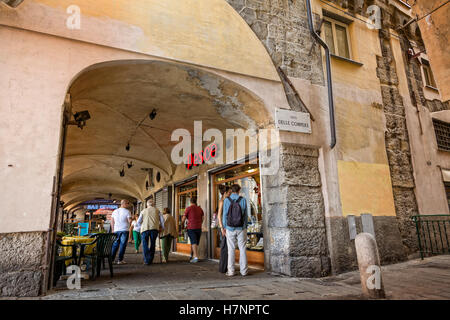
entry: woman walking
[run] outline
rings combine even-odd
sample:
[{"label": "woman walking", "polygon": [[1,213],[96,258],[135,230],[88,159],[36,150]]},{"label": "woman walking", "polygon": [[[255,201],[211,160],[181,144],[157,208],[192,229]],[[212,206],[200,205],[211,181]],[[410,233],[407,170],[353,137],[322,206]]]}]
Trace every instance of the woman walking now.
[{"label": "woman walking", "polygon": [[134,244],[136,252],[137,253],[139,253],[139,248],[141,243],[141,239],[140,226],[138,223],[139,214],[136,214],[131,224],[131,228],[133,229],[132,234],[133,234]]},{"label": "woman walking", "polygon": [[169,208],[164,208],[163,212],[164,226],[164,230],[160,237],[161,241],[162,241],[161,246],[161,247],[163,254],[163,262],[167,263],[168,262],[169,254],[171,247],[173,239],[177,236],[176,223],[174,217],[172,216]]}]

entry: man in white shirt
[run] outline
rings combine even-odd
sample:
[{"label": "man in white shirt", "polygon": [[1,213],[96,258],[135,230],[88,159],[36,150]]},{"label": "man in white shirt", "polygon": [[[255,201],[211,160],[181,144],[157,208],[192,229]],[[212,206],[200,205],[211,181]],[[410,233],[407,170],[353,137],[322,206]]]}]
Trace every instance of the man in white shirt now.
[{"label": "man in white shirt", "polygon": [[121,207],[115,210],[112,214],[111,224],[112,232],[116,234],[117,238],[112,247],[112,256],[114,261],[119,246],[120,246],[119,255],[118,259],[117,264],[123,264],[127,263],[123,260],[126,248],[129,235],[129,226],[131,222],[131,214],[128,209],[130,205],[129,201],[125,199],[121,201]]}]

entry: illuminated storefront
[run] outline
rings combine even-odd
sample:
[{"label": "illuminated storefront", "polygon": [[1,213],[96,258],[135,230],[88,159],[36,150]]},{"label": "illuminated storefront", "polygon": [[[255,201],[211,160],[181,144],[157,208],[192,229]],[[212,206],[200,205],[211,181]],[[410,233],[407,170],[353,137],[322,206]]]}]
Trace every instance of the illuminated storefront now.
[{"label": "illuminated storefront", "polygon": [[[248,224],[247,233],[248,237],[247,244],[247,256],[249,264],[264,266],[264,254],[262,222],[261,185],[259,168],[258,164],[239,164],[211,173],[211,185],[212,189],[211,206],[213,213],[217,211],[218,203],[220,199],[219,185],[229,186],[230,188],[233,184],[237,184],[241,186],[240,195],[247,200],[248,220]],[[211,230],[212,236],[212,242],[213,254],[216,259],[220,257],[220,232],[218,228]],[[240,255],[236,250],[236,260]]]},{"label": "illuminated storefront", "polygon": [[176,186],[175,207],[175,219],[177,223],[177,228],[178,236],[175,243],[176,251],[179,252],[190,253],[191,250],[187,233],[186,227],[182,225],[181,221],[187,207],[191,206],[190,198],[194,196],[197,197],[198,193],[197,184],[197,179],[195,178]]}]

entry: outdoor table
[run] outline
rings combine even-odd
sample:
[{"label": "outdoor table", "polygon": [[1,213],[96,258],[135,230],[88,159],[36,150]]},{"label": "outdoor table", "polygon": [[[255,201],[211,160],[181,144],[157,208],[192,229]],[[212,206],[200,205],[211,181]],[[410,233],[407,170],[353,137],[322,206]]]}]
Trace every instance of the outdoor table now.
[{"label": "outdoor table", "polygon": [[[65,245],[76,245],[84,243],[89,243],[95,240],[95,238],[91,238],[86,236],[65,236],[67,237],[63,237],[61,243]],[[60,256],[72,256],[72,253],[73,247],[63,247]],[[97,244],[92,244],[94,245],[86,246],[85,251],[86,254],[92,253],[93,250],[96,245]],[[70,264],[70,261],[66,261],[66,265]]]}]

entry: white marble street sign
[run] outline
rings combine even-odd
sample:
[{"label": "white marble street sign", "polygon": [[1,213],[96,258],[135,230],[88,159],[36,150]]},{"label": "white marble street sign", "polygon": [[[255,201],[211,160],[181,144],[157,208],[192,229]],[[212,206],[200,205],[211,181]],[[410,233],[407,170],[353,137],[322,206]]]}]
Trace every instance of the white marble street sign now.
[{"label": "white marble street sign", "polygon": [[275,114],[275,119],[276,129],[284,131],[289,131],[305,133],[311,133],[311,122],[309,113],[297,112],[289,110],[283,109],[276,109]]}]

